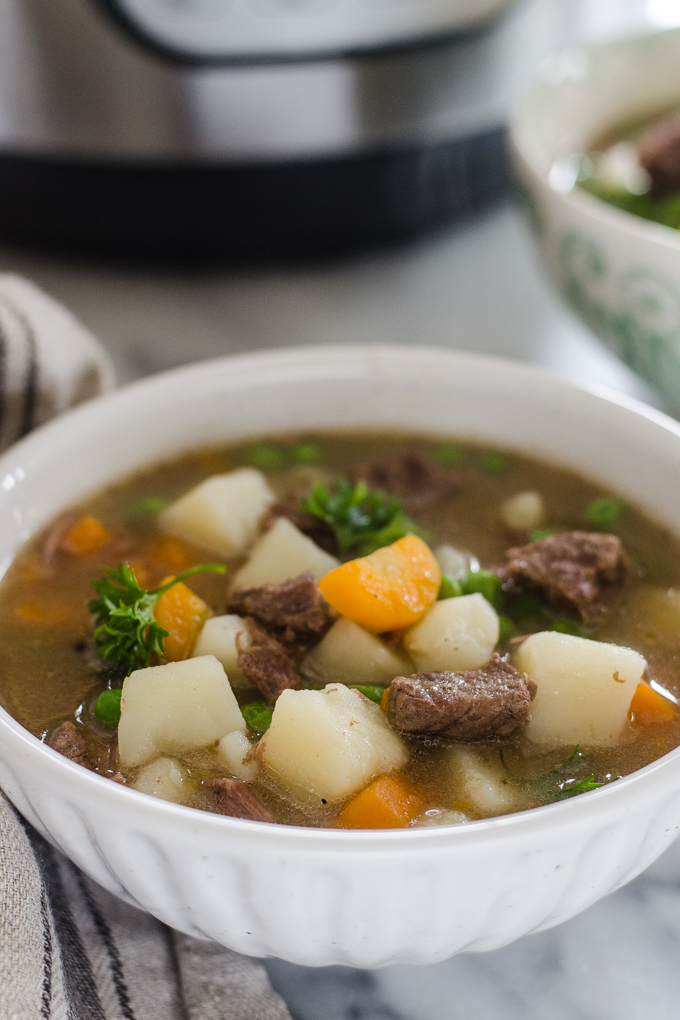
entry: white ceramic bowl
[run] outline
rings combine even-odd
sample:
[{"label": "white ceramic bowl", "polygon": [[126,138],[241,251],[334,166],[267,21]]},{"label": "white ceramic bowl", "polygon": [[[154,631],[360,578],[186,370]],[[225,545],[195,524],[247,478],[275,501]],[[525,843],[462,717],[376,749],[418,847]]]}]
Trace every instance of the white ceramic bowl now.
[{"label": "white ceramic bowl", "polygon": [[680,30],[669,30],[593,46],[568,49],[543,62],[532,84],[513,112],[511,128],[512,151],[519,184],[549,273],[568,302],[603,341],[633,369],[663,392],[671,408],[680,411],[680,233],[610,206],[573,185],[576,166],[573,155],[587,152],[602,133],[627,123],[634,123],[680,103]]},{"label": "white ceramic bowl", "polygon": [[[608,787],[562,803],[453,828],[364,832],[289,827],[228,818],[153,799],[94,775],[45,746],[0,709],[0,783],[22,813],[91,877],[113,892],[187,933],[212,938],[240,952],[313,965],[345,963],[367,968],[398,961],[432,963],[464,950],[489,950],[569,918],[638,874],[675,838],[680,820],[680,749]],[[632,500],[680,533],[677,467],[680,460],[680,426],[660,414],[624,398],[599,396],[519,364],[428,348],[350,347],[296,349],[208,362],[141,382],[68,414],[28,437],[0,458],[0,561],[6,566],[22,543],[69,503],[131,471],[193,447],[285,429],[390,428],[461,437],[523,450],[579,470]]]}]

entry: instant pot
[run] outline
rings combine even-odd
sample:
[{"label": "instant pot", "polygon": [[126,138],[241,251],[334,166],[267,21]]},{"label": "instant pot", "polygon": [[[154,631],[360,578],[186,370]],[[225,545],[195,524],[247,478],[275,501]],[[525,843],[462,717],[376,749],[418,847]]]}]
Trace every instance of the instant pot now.
[{"label": "instant pot", "polygon": [[521,8],[506,0],[1,0],[0,5],[0,239],[85,255],[186,261],[295,257],[344,250],[408,237],[487,202],[505,189],[507,180],[503,123],[517,69],[527,62]]}]

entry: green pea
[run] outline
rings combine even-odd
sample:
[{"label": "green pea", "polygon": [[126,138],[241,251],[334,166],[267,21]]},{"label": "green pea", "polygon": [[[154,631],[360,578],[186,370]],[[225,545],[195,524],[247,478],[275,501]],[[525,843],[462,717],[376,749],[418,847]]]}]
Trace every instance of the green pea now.
[{"label": "green pea", "polygon": [[606,527],[611,525],[617,521],[620,517],[622,512],[622,507],[619,501],[614,498],[608,497],[602,497],[591,502],[586,509],[585,516],[588,522],[597,527]]},{"label": "green pea", "polygon": [[503,455],[497,452],[489,452],[480,456],[477,463],[479,469],[485,473],[492,474],[501,474],[508,470],[509,466],[508,459]]},{"label": "green pea", "polygon": [[260,470],[265,471],[271,470],[282,465],[284,461],[284,457],[282,451],[271,444],[265,443],[254,445],[247,450],[244,457],[247,464]]},{"label": "green pea", "polygon": [[97,699],[94,710],[95,717],[103,726],[113,727],[117,726],[120,720],[121,712],[121,699],[122,691],[119,689],[107,689],[101,693]]},{"label": "green pea", "polygon": [[305,464],[312,464],[320,462],[323,457],[323,450],[319,444],[311,442],[302,442],[290,448],[290,453],[294,461]]},{"label": "green pea", "polygon": [[169,504],[166,499],[159,497],[148,497],[137,502],[132,509],[131,516],[137,518],[153,515],[162,511]]},{"label": "green pea", "polygon": [[477,593],[481,593],[495,609],[499,610],[503,604],[504,598],[500,578],[492,571],[482,569],[469,573],[462,583],[462,591],[465,595]]},{"label": "green pea", "polygon": [[442,576],[439,590],[437,598],[440,600],[461,596],[463,593],[463,589],[460,580],[454,578],[445,574]]},{"label": "green pea", "polygon": [[241,712],[245,719],[248,726],[256,733],[264,733],[270,726],[274,710],[262,701],[253,701],[241,707]]},{"label": "green pea", "polygon": [[499,615],[499,641],[505,641],[509,640],[516,635],[517,629],[515,624],[511,618],[505,615]]},{"label": "green pea", "polygon": [[462,460],[464,456],[464,452],[461,447],[454,445],[447,444],[438,447],[434,450],[432,455],[435,460],[446,466],[453,466],[459,464]]},{"label": "green pea", "polygon": [[556,620],[550,625],[550,630],[561,633],[576,636],[582,636],[582,629],[576,622],[567,620]]},{"label": "green pea", "polygon": [[553,536],[559,533],[556,529],[535,529],[529,533],[529,543],[533,543]]},{"label": "green pea", "polygon": [[385,688],[374,685],[361,685],[349,684],[348,687],[359,691],[360,693],[373,702],[379,704],[382,698]]}]

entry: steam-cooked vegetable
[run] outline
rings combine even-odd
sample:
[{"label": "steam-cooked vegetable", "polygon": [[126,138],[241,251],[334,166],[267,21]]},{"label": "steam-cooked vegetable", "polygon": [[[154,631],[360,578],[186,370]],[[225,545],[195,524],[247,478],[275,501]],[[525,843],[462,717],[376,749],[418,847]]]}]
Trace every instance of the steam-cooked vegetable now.
[{"label": "steam-cooked vegetable", "polygon": [[667,723],[675,719],[677,714],[676,705],[666,697],[654,690],[646,683],[639,684],[631,701],[629,710],[631,718],[637,724],[647,726]]},{"label": "steam-cooked vegetable", "polygon": [[270,775],[288,787],[299,799],[313,803],[336,803],[356,792],[381,773],[402,767],[409,757],[406,747],[391,728],[379,707],[343,685],[331,684],[321,691],[307,690],[285,690],[277,700],[271,724],[260,743],[258,755]]},{"label": "steam-cooked vegetable", "polygon": [[177,755],[206,747],[234,730],[245,730],[245,722],[222,666],[214,656],[208,656],[137,670],[126,679],[123,686],[118,739],[121,765],[128,768],[144,763],[159,754]]},{"label": "steam-cooked vegetable", "polygon": [[502,503],[501,510],[501,518],[506,526],[513,529],[530,531],[537,528],[545,518],[545,506],[543,498],[540,493],[534,490],[526,490],[517,493]]},{"label": "steam-cooked vegetable", "polygon": [[88,602],[88,609],[95,616],[96,624],[94,635],[95,648],[100,656],[109,661],[117,672],[126,673],[149,666],[153,655],[163,656],[164,652],[164,640],[168,633],[154,617],[154,611],[160,598],[174,586],[200,572],[209,571],[223,573],[225,568],[218,564],[206,564],[190,568],[153,590],[146,590],[139,585],[132,569],[128,564],[120,563],[118,569],[104,568],[104,578],[90,582],[99,597]]},{"label": "steam-cooked vegetable", "polygon": [[412,668],[405,657],[374,634],[348,619],[340,618],[334,624],[319,644],[303,659],[302,672],[311,679],[321,683],[337,682],[349,685],[386,685],[397,675],[410,672]]},{"label": "steam-cooked vegetable", "polygon": [[256,537],[257,529],[264,514],[275,498],[261,471],[251,468],[241,468],[226,474],[212,476],[181,497],[162,512],[158,519],[160,527],[166,532],[226,558],[242,555]]},{"label": "steam-cooked vegetable", "polygon": [[111,538],[110,533],[98,519],[90,515],[86,515],[72,525],[61,540],[61,548],[66,552],[76,556],[84,556],[94,552]]},{"label": "steam-cooked vegetable", "polygon": [[254,546],[249,558],[233,579],[231,586],[233,590],[245,589],[270,584],[279,584],[296,577],[303,573],[311,573],[317,580],[339,565],[339,561],[317,545],[285,517],[280,517],[271,528]]},{"label": "steam-cooked vegetable", "polygon": [[518,810],[529,805],[528,798],[519,785],[506,775],[501,762],[492,752],[463,745],[451,747],[448,753],[447,764],[450,797],[455,806],[463,802],[478,815],[484,817],[503,814]]},{"label": "steam-cooked vegetable", "polygon": [[419,619],[437,598],[441,577],[437,562],[427,545],[416,535],[408,535],[386,548],[379,549],[367,556],[343,564],[321,579],[319,586],[324,597],[340,614],[371,631],[378,633],[409,626]]},{"label": "steam-cooked vegetable", "polygon": [[[169,587],[159,598],[154,608],[154,617],[158,623],[166,632],[163,644],[163,656],[170,661],[178,661],[186,658],[190,655],[198,635],[210,612],[209,606],[183,583],[179,582]],[[161,587],[176,579],[170,576],[163,580]]]},{"label": "steam-cooked vegetable", "polygon": [[232,686],[247,685],[248,681],[238,667],[238,649],[235,641],[240,634],[239,641],[242,648],[250,647],[251,638],[247,622],[238,615],[229,614],[211,618],[204,624],[194,647],[193,656],[213,655],[221,662]]},{"label": "steam-cooked vegetable", "polygon": [[189,798],[192,792],[188,782],[188,770],[176,758],[162,757],[142,768],[131,785],[136,790],[161,799],[177,803],[185,803]]},{"label": "steam-cooked vegetable", "polygon": [[107,689],[99,695],[95,704],[94,713],[95,717],[99,723],[106,726],[113,727],[117,726],[120,719],[120,708],[122,691],[119,689]]},{"label": "steam-cooked vegetable", "polygon": [[417,534],[419,530],[415,523],[403,513],[402,502],[394,497],[388,498],[378,491],[372,491],[361,481],[353,485],[345,479],[340,479],[333,491],[320,483],[315,486],[311,495],[302,501],[301,506],[304,511],[317,517],[331,527],[335,533],[341,558],[350,554],[366,556],[377,549],[391,544],[410,533]]},{"label": "steam-cooked vegetable", "polygon": [[259,764],[250,757],[246,761],[246,756],[250,756],[252,749],[250,742],[241,730],[235,730],[220,740],[217,749],[218,758],[227,770],[234,776],[246,782],[254,782],[258,775],[260,768]]},{"label": "steam-cooked vegetable", "polygon": [[529,674],[539,687],[532,706],[532,719],[527,728],[528,737],[537,743],[553,746],[562,746],[576,743],[589,746],[607,746],[616,743],[623,730],[632,698],[646,668],[646,663],[641,655],[629,648],[560,633],[544,631],[533,635],[521,644],[514,660],[516,668]]},{"label": "steam-cooked vegetable", "polygon": [[486,598],[477,593],[439,601],[428,610],[423,619],[408,631],[404,639],[404,646],[420,671],[471,670],[480,668],[488,661],[499,638],[499,618]]},{"label": "steam-cooked vegetable", "polygon": [[388,773],[375,780],[349,801],[341,810],[336,819],[336,825],[343,828],[364,829],[402,828],[408,825],[427,808],[427,797],[423,791],[403,775],[392,773]]}]

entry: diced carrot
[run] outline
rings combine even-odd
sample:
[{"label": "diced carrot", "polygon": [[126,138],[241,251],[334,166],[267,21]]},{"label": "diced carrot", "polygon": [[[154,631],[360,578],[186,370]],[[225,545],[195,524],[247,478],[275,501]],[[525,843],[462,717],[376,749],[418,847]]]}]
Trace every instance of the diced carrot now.
[{"label": "diced carrot", "polygon": [[61,548],[72,555],[81,556],[89,554],[93,552],[109,540],[111,536],[108,530],[94,516],[86,515],[74,523],[61,540]]},{"label": "diced carrot", "polygon": [[629,718],[634,722],[644,726],[661,724],[671,721],[676,715],[676,708],[670,701],[651,688],[648,684],[640,683],[637,687],[630,704],[629,713]]},{"label": "diced carrot", "polygon": [[382,711],[386,713],[389,700],[390,687],[389,686],[384,689],[379,705],[379,706]]},{"label": "diced carrot", "polygon": [[46,604],[34,601],[18,604],[15,608],[15,614],[21,621],[35,625],[50,626],[57,626],[66,623],[69,615],[65,608],[57,605]]},{"label": "diced carrot", "polygon": [[190,566],[190,559],[185,546],[177,539],[170,537],[163,537],[153,543],[149,553],[149,559],[152,565],[158,565],[177,574],[181,573]]},{"label": "diced carrot", "polygon": [[[209,607],[201,598],[193,593],[187,586],[180,582],[161,595],[154,608],[154,618],[168,633],[164,641],[164,657],[170,661],[177,661],[189,658],[199,631],[209,614]],[[173,578],[167,577],[161,584],[165,584]]]},{"label": "diced carrot", "polygon": [[418,536],[408,535],[391,545],[377,550],[369,555],[345,563],[326,574],[318,583],[325,600],[343,616],[376,633],[400,629],[416,623],[437,599],[441,577],[437,562],[428,546]]},{"label": "diced carrot", "polygon": [[403,775],[392,773],[386,773],[375,780],[349,801],[341,810],[336,819],[336,825],[344,828],[367,829],[392,828],[405,827],[427,808],[427,798],[423,791]]}]

